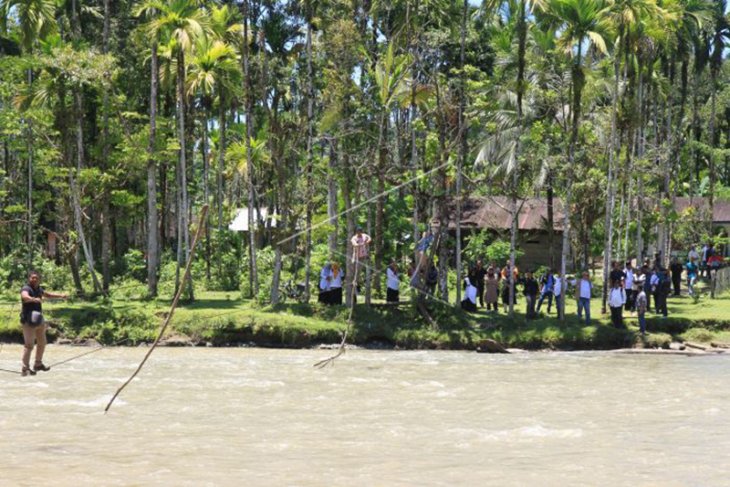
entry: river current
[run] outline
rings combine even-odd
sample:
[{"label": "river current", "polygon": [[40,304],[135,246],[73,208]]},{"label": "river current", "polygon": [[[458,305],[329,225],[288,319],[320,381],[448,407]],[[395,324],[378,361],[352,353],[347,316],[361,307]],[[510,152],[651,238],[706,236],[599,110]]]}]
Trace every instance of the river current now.
[{"label": "river current", "polygon": [[[416,351],[412,352],[351,350],[323,371],[311,366],[332,352],[324,350],[157,348],[136,380],[127,387],[106,415],[102,410],[115,390],[132,373],[147,349],[141,348],[105,349],[29,378],[0,372],[0,485],[102,485],[389,486],[730,486],[730,356],[637,356],[600,352],[491,355],[463,352]],[[54,363],[84,351],[73,347],[49,346],[45,363]],[[21,346],[4,346],[0,355],[0,367],[17,369]]]}]

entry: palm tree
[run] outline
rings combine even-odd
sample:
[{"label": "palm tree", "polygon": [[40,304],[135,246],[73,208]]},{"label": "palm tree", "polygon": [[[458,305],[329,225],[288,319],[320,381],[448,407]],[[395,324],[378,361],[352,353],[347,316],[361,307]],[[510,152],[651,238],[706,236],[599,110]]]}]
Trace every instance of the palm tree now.
[{"label": "palm tree", "polygon": [[[147,29],[151,39],[150,98],[150,128],[147,152],[147,183],[146,187],[147,199],[147,271],[148,293],[151,298],[157,296],[157,271],[159,264],[159,256],[157,198],[157,184],[156,180],[157,166],[155,158],[158,89],[159,81],[158,45],[160,31],[149,24],[145,27],[153,27]],[[161,7],[161,2],[157,0],[147,0],[139,5],[136,12],[136,16],[143,16],[154,19]]]},{"label": "palm tree", "polygon": [[[256,296],[258,292],[258,283],[256,259],[254,209],[254,175],[251,143],[253,136],[253,97],[252,93],[253,87],[250,65],[250,41],[249,36],[250,20],[250,9],[249,0],[243,0],[241,7],[243,20],[242,43],[242,68],[245,90],[245,106],[246,132],[244,136],[246,149],[248,194],[248,217],[249,239],[248,245],[249,253],[249,281],[250,297]],[[310,245],[306,245],[308,250]]]},{"label": "palm tree", "polygon": [[[190,249],[189,222],[188,223],[189,200],[187,188],[187,172],[185,126],[185,114],[186,94],[185,90],[186,68],[186,53],[191,50],[196,40],[206,35],[208,29],[208,16],[198,5],[194,0],[171,0],[167,2],[158,4],[159,12],[155,18],[149,23],[151,31],[165,33],[169,41],[176,64],[176,115],[178,128],[180,203],[178,220],[179,224],[178,235],[178,269],[182,264],[183,259],[188,260]],[[191,301],[194,297],[193,292],[192,279],[188,279],[189,295]]]},{"label": "palm tree", "polygon": [[[606,0],[549,0],[543,8],[545,15],[557,27],[558,43],[572,59],[571,76],[572,97],[571,106],[571,127],[568,156],[568,160],[570,167],[574,163],[580,123],[582,94],[585,82],[585,75],[583,70],[584,50],[591,45],[602,54],[607,52],[606,42],[610,37],[610,26],[605,16]],[[572,178],[573,172],[569,167],[566,185],[566,195],[564,203],[563,244],[561,260],[561,275],[564,281],[570,242],[570,210]],[[560,303],[564,309],[565,300]],[[568,289],[565,281],[563,289]],[[561,311],[564,320],[564,310]]]},{"label": "palm tree", "polygon": [[[718,87],[718,78],[722,68],[723,58],[730,39],[730,18],[726,13],[728,9],[728,0],[716,0],[713,9],[713,21],[710,33],[710,46],[712,50],[709,61],[711,80],[711,114],[709,124],[709,146],[715,148],[719,142],[716,137],[716,102]],[[716,157],[714,153],[709,156],[710,163],[709,172],[709,197],[710,233],[713,233],[712,225],[714,206],[714,197],[716,177],[715,161]]]},{"label": "palm tree", "polygon": [[611,251],[613,243],[613,214],[615,206],[616,188],[614,178],[617,172],[615,165],[615,160],[620,152],[620,139],[617,135],[617,124],[619,97],[620,66],[623,53],[631,49],[629,45],[637,28],[652,18],[664,13],[654,0],[614,0],[605,11],[607,17],[612,22],[617,34],[613,52],[614,78],[612,97],[612,105],[610,146],[608,150],[607,197],[605,212],[605,245],[603,265],[603,295],[602,304],[603,312],[606,312],[608,289],[608,279],[612,255]]},{"label": "palm tree", "polygon": [[[223,86],[230,74],[238,70],[235,51],[231,46],[220,40],[211,40],[206,37],[200,37],[196,42],[191,60],[187,83],[187,93],[189,97],[199,92],[202,106],[200,123],[203,131],[201,147],[203,159],[203,185],[204,201],[208,204],[210,199],[209,184],[210,163],[209,165],[209,130],[208,125],[211,118],[211,111],[214,95],[218,94],[221,105],[225,106],[223,102],[224,93],[228,88]],[[211,256],[209,223],[206,219],[205,239],[206,249],[206,273],[208,281],[210,281],[210,264]]]},{"label": "palm tree", "polygon": [[377,152],[377,192],[379,196],[376,201],[374,242],[375,246],[375,260],[374,271],[376,279],[375,288],[378,293],[381,288],[383,262],[384,216],[384,199],[387,158],[387,138],[389,114],[392,107],[407,100],[410,95],[409,60],[408,55],[395,55],[395,42],[391,40],[384,56],[376,63],[374,75],[375,84],[377,88],[377,98],[379,106],[379,126]]}]

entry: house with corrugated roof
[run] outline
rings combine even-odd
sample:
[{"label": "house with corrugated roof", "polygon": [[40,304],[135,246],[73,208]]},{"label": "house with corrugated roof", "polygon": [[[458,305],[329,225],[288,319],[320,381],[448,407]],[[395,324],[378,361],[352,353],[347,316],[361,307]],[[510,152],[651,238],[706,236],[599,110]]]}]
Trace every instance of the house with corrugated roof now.
[{"label": "house with corrugated roof", "polygon": [[[518,246],[524,253],[517,265],[522,269],[532,269],[549,264],[550,256],[548,208],[547,198],[529,198],[524,200],[518,200]],[[493,232],[496,238],[500,236],[509,237],[512,221],[512,203],[510,198],[505,196],[469,197],[462,200],[462,215],[461,220],[462,238],[466,239],[473,234],[485,231]],[[559,264],[562,246],[563,220],[564,216],[562,201],[556,198],[553,201],[553,251],[554,265]],[[456,227],[455,210],[452,206],[447,222],[448,231],[454,236]],[[438,221],[434,220],[432,224],[438,228]]]}]

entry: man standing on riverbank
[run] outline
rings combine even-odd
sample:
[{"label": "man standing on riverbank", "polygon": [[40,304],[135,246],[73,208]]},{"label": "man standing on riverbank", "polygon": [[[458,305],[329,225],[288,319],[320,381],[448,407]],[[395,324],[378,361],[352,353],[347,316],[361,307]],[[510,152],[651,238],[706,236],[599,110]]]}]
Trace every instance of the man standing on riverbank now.
[{"label": "man standing on riverbank", "polygon": [[[21,290],[22,311],[20,317],[24,340],[24,346],[22,358],[22,368],[21,372],[23,376],[35,375],[37,371],[46,371],[50,369],[44,365],[42,361],[46,343],[46,326],[42,313],[42,304],[43,298],[55,298],[66,299],[66,294],[56,294],[45,291],[40,285],[41,277],[37,271],[31,271],[28,276],[28,283]],[[37,343],[34,366],[30,369],[30,359],[35,343]]]}]

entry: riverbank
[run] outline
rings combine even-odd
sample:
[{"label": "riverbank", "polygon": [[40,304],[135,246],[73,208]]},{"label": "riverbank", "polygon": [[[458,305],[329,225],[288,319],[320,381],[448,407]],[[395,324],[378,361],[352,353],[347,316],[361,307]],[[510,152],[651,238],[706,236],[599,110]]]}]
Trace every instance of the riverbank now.
[{"label": "riverbank", "polygon": [[[626,330],[612,328],[608,315],[601,315],[599,298],[591,301],[592,321],[589,326],[575,316],[575,303],[571,299],[567,304],[568,319],[562,324],[552,313],[527,321],[524,315],[524,300],[519,301],[515,317],[481,311],[472,315],[434,302],[429,305],[437,326],[427,323],[408,302],[395,307],[356,305],[347,343],[361,346],[389,348],[474,350],[486,339],[494,340],[506,347],[530,350],[606,350],[626,348],[669,348],[671,342],[730,343],[730,293],[713,300],[705,298],[697,303],[685,296],[669,298],[669,318],[647,316],[647,336],[640,336],[636,317],[626,316]],[[317,304],[286,304],[274,306],[259,306],[249,300],[242,300],[229,293],[202,293],[194,303],[182,304],[175,312],[166,340],[169,345],[232,346],[246,345],[267,347],[304,348],[339,342],[347,327],[348,308],[328,307]],[[52,326],[48,333],[51,341],[77,342],[93,339],[105,345],[125,340],[130,345],[153,341],[169,307],[169,301],[162,299],[147,301],[112,299],[92,302],[74,301],[45,304],[46,318]],[[22,334],[18,321],[19,305],[8,300],[0,301],[0,342],[22,343]]]}]

